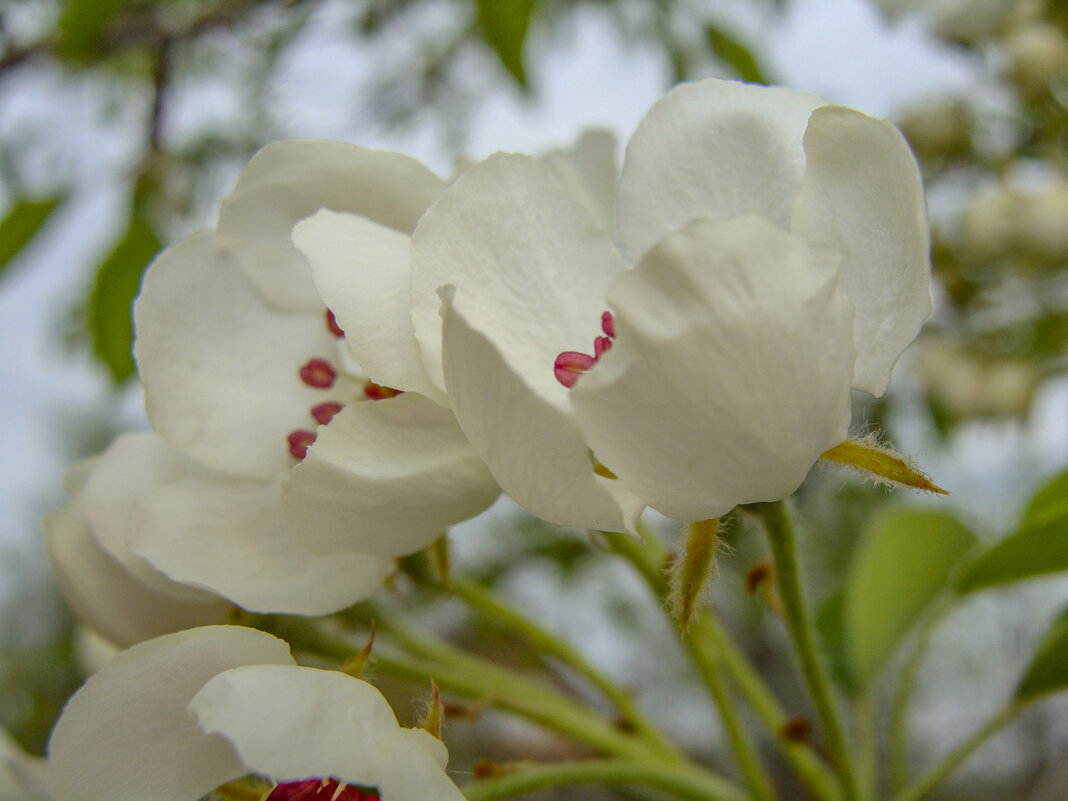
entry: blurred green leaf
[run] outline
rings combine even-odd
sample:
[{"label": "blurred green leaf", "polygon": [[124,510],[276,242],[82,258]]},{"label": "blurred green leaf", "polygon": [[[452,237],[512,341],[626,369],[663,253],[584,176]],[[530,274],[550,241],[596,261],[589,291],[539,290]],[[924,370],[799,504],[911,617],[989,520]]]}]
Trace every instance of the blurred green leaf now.
[{"label": "blurred green leaf", "polygon": [[486,39],[495,50],[501,63],[521,87],[527,87],[527,80],[523,60],[523,49],[534,6],[534,0],[476,0],[478,19]]},{"label": "blurred green leaf", "polygon": [[869,522],[848,573],[845,586],[843,616],[845,651],[852,675],[861,687],[869,685],[885,662],[891,657],[899,641],[924,609],[946,585],[950,572],[962,555],[972,547],[976,539],[973,533],[952,514],[933,510],[894,508],[880,513]]},{"label": "blurred green leaf", "polygon": [[1065,609],[1054,621],[1051,627],[1040,641],[1029,666],[1018,684],[1014,699],[1019,702],[1027,702],[1042,696],[1068,688],[1068,609]]},{"label": "blurred green leaf", "polygon": [[99,267],[89,306],[89,327],[96,354],[104,362],[115,381],[120,382],[132,375],[135,369],[132,353],[133,331],[132,304],[138,292],[144,270],[162,246],[152,227],[143,219],[134,214],[127,229],[112,251]]},{"label": "blurred green leaf", "polygon": [[962,593],[969,593],[986,588],[1068,569],[1068,517],[1048,519],[1047,522],[1024,526],[1014,534],[985,551],[962,572],[957,581],[957,590]]},{"label": "blurred green leaf", "polygon": [[859,688],[851,672],[846,658],[844,638],[844,588],[840,588],[822,602],[816,611],[815,622],[821,648],[827,661],[833,679],[841,688],[851,695],[856,695]]},{"label": "blurred green leaf", "polygon": [[1032,498],[1024,514],[1021,524],[1023,526],[1044,522],[1057,518],[1068,520],[1068,469],[1045,484]]},{"label": "blurred green leaf", "polygon": [[59,38],[57,48],[58,52],[68,58],[80,60],[89,59],[97,51],[101,35],[111,19],[129,0],[68,0],[61,13],[58,23]]},{"label": "blurred green leaf", "polygon": [[63,200],[63,195],[57,195],[41,200],[17,200],[0,224],[0,273],[31,240]]},{"label": "blurred green leaf", "polygon": [[717,57],[730,65],[743,80],[752,83],[767,84],[768,80],[751,51],[737,39],[718,26],[709,24],[705,29],[706,39],[710,48]]}]

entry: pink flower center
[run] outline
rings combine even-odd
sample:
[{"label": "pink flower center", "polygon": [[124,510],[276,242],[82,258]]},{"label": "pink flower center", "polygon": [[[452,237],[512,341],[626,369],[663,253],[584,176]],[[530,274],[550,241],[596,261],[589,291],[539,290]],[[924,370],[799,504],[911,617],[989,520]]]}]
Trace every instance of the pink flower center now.
[{"label": "pink flower center", "polygon": [[573,387],[580,376],[593,367],[604,353],[612,347],[615,331],[614,318],[610,312],[606,311],[601,316],[601,326],[605,336],[599,336],[594,339],[594,355],[573,351],[563,351],[556,359],[554,363],[554,374],[557,380],[566,387]]},{"label": "pink flower center", "polygon": [[327,779],[312,778],[291,782],[276,785],[264,801],[379,801],[378,792],[363,790],[354,786],[345,784],[333,778]]},{"label": "pink flower center", "polygon": [[[308,360],[298,371],[300,380],[307,386],[316,389],[330,389],[334,387],[339,375],[338,371],[330,361],[317,357]],[[316,439],[316,432],[303,429],[295,429],[287,435],[289,451],[296,460],[302,460],[306,457],[308,449]],[[310,415],[319,425],[326,425],[344,408],[344,404],[336,401],[327,401],[318,404],[311,408]],[[400,395],[402,391],[367,381],[364,387],[364,394],[367,399],[380,400],[394,397]],[[336,337],[342,338],[346,335],[339,326],[332,312],[328,308],[325,312],[325,321],[327,329]]]}]

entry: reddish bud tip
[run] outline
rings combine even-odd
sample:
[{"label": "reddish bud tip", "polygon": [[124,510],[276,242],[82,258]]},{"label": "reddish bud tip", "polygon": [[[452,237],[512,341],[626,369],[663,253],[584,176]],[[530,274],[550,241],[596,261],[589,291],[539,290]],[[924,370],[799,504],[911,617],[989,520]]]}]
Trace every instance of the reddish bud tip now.
[{"label": "reddish bud tip", "polygon": [[287,436],[290,452],[297,460],[303,460],[306,456],[308,448],[313,444],[316,439],[316,433],[305,430],[295,430]]},{"label": "reddish bud tip", "polygon": [[331,310],[327,309],[325,315],[327,326],[331,333],[340,338],[345,336],[344,332],[338,325],[334,314]]},{"label": "reddish bud tip", "polygon": [[323,359],[313,358],[301,367],[299,373],[301,380],[307,385],[314,388],[329,388],[334,384],[337,375],[336,371],[330,363]]},{"label": "reddish bud tip", "polygon": [[395,397],[403,393],[403,391],[384,386],[368,381],[364,389],[365,396],[372,400],[380,400]]},{"label": "reddish bud tip", "polygon": [[319,404],[311,409],[311,415],[317,422],[324,425],[329,423],[338,412],[343,408],[343,404],[332,402],[328,402]]},{"label": "reddish bud tip", "polygon": [[576,383],[580,375],[588,370],[596,362],[596,358],[587,354],[570,351],[566,351],[558,355],[554,363],[554,374],[558,381],[566,387],[570,388]]},{"label": "reddish bud tip", "polygon": [[595,352],[594,356],[595,360],[599,359],[601,355],[612,347],[613,342],[609,337],[603,336],[595,338]]}]

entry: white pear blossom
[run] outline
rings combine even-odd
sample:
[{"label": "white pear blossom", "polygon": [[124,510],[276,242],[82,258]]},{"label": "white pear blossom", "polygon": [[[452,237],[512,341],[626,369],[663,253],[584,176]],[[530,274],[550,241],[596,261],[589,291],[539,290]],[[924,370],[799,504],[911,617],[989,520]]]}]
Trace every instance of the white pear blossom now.
[{"label": "white pear blossom", "polygon": [[[433,377],[440,373],[440,347],[416,339],[412,316],[411,239],[408,232],[354,211],[325,209],[294,227],[293,242],[308,260],[318,292],[336,317],[351,356],[375,385],[405,393],[384,404],[360,404],[358,415],[345,412],[319,433],[319,439],[285,485],[285,504],[309,546],[327,553],[355,547],[382,554],[404,554],[429,544],[436,533],[421,522],[435,511],[425,507],[440,495],[463,501],[466,492],[485,504],[497,487],[455,421],[444,385]],[[587,131],[574,146],[549,152],[545,160],[571,196],[606,231],[611,225],[612,192],[616,181],[615,140],[607,131]],[[387,454],[405,454],[414,478],[398,476],[399,456],[392,465]],[[359,489],[371,482],[375,509]]]},{"label": "white pear blossom", "polygon": [[[99,457],[73,473],[79,483],[66,510],[45,520],[49,551],[62,589],[89,626],[120,647],[184,627],[224,621],[233,603],[249,611],[327,614],[369,597],[394,570],[394,560],[362,553],[312,554],[301,544],[282,512],[279,482],[241,478],[206,467],[176,451],[150,431],[122,435]],[[131,604],[130,592],[141,599]]]},{"label": "white pear blossom", "polygon": [[[49,559],[60,589],[76,614],[92,629],[108,641],[122,647],[176,630],[225,621],[232,607],[215,595],[171,580],[130,549],[125,533],[131,529],[135,499],[144,492],[146,478],[150,485],[155,476],[123,469],[124,460],[115,461],[115,447],[103,455],[80,463],[69,471],[64,484],[71,499],[63,509],[46,515],[43,522]],[[139,466],[157,472],[157,466],[144,462]]]},{"label": "white pear blossom", "polygon": [[221,785],[250,775],[277,785],[265,796],[273,801],[307,798],[309,784],[343,788],[338,797],[347,801],[377,797],[385,801],[462,801],[463,796],[444,771],[448,756],[445,746],[424,730],[400,727],[385,698],[371,685],[342,673],[295,665],[286,642],[254,629],[213,625],[168,635],[129,648],[100,670],[70,699],[53,731],[49,746],[48,783],[56,801],[196,801]]},{"label": "white pear blossom", "polygon": [[555,523],[630,531],[644,504],[685,522],[718,517],[739,503],[781,499],[795,489],[821,453],[843,441],[848,430],[850,387],[881,395],[895,361],[930,313],[928,226],[918,168],[902,136],[891,124],[792,90],[712,80],[679,86],[652,107],[629,141],[615,203],[617,246],[540,160],[501,153],[470,169],[425,213],[413,237],[411,279],[413,329],[430,383],[446,392],[460,426],[504,490],[530,511]]},{"label": "white pear blossom", "polygon": [[[291,481],[303,487],[304,504],[289,514],[299,532],[315,532],[320,516],[338,521],[326,546],[313,538],[307,543],[325,555],[374,553],[377,561],[424,547],[450,525],[480,513],[500,491],[434,387],[407,382],[374,370],[395,360],[388,341],[397,286],[365,278],[405,243],[419,216],[445,186],[441,180],[415,160],[396,154],[329,142],[280,142],[262,149],[243,172],[233,193],[223,202],[216,231],[197,234],[168,249],[149,268],[135,309],[137,357],[150,423],[163,439],[183,454],[236,480],[258,481],[288,495]],[[293,224],[322,207],[342,210],[363,221],[369,233],[347,256],[344,267],[364,308],[383,311],[358,329],[333,313],[311,279],[307,262],[289,241]],[[334,583],[337,602],[361,577],[333,570],[304,578],[323,585]],[[227,568],[254,570],[264,567],[251,544],[246,564]],[[220,509],[225,501],[217,495],[189,501]],[[256,511],[251,489],[238,504],[251,514]],[[186,560],[192,578],[195,549]]]}]

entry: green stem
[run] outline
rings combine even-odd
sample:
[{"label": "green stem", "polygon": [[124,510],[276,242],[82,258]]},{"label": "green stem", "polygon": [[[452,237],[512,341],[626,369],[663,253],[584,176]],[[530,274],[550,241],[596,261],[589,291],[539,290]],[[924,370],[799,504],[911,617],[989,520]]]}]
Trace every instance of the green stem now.
[{"label": "green stem", "polygon": [[1010,704],[1003,708],[978,730],[934,766],[918,780],[895,795],[893,801],[919,801],[954,770],[962,764],[998,730],[1018,716],[1025,707],[1021,704]]},{"label": "green stem", "polygon": [[917,632],[901,670],[891,711],[890,730],[890,768],[892,788],[894,792],[900,791],[908,782],[908,715],[910,702],[918,679],[919,669],[927,652],[933,631],[937,624],[954,606],[954,598],[946,598],[929,609]]},{"label": "green stem", "polygon": [[451,584],[452,591],[485,616],[504,624],[508,629],[518,632],[536,649],[545,654],[555,657],[571,667],[602,692],[605,697],[616,706],[622,718],[636,735],[641,737],[666,756],[682,759],[674,744],[640,709],[630,694],[592,665],[572,646],[540,626],[494,592],[469,579],[453,577]]},{"label": "green stem", "polygon": [[801,583],[794,530],[785,501],[751,504],[747,508],[761,515],[765,525],[772,554],[779,593],[783,603],[786,622],[801,663],[802,673],[810,691],[827,740],[828,751],[840,777],[845,797],[849,801],[858,799],[858,789],[850,755],[839,713],[831,694],[828,672],[816,647],[814,627],[805,603]]},{"label": "green stem", "polygon": [[[586,743],[603,753],[621,757],[649,759],[648,745],[641,740],[620,731],[595,712],[551,688],[417,632],[380,607],[374,615],[378,628],[417,653],[416,657],[405,656],[380,638],[375,639],[373,662],[378,672],[418,681],[434,678],[441,688],[467,698],[488,700],[492,704]],[[360,647],[300,618],[266,616],[259,619],[258,627],[284,637],[296,651],[306,651],[337,662],[345,662]]]},{"label": "green stem", "polygon": [[655,762],[616,759],[567,762],[533,767],[496,777],[471,782],[462,788],[469,801],[493,801],[557,787],[590,784],[619,785],[643,785],[666,790],[681,799],[692,801],[745,801],[749,798],[743,791],[719,778],[690,767]]},{"label": "green stem", "polygon": [[[780,734],[788,716],[757,672],[718,619],[712,614],[701,612],[693,622],[688,647],[710,648],[715,652],[748,703],[762,722],[779,751],[791,764],[811,794],[822,801],[840,801],[841,791],[834,776],[808,744],[787,739]],[[639,526],[643,542],[625,534],[604,533],[604,537],[611,550],[629,561],[657,597],[663,598],[667,590],[662,570],[665,555],[653,535]]]},{"label": "green stem", "polygon": [[856,760],[860,797],[868,801],[875,799],[878,785],[878,739],[874,706],[871,698],[866,694],[855,700],[855,713],[857,740],[858,745]]},{"label": "green stem", "polygon": [[464,667],[406,656],[376,648],[374,664],[378,673],[416,681],[425,681],[433,678],[442,690],[471,699],[481,700],[586,743],[601,753],[633,759],[649,759],[648,749],[645,743],[620,731],[598,716],[566,697],[537,683],[511,673],[480,667],[473,670],[471,663]]},{"label": "green stem", "polygon": [[[683,635],[683,642],[717,709],[726,734],[753,798],[759,801],[769,801],[777,796],[748,731],[743,726],[721,668],[723,660],[720,655],[702,647],[698,637]],[[625,535],[608,534],[609,541],[623,553],[632,553],[631,560],[640,559],[644,567],[639,568],[674,626],[677,622],[666,606],[669,589],[660,570],[649,569],[649,557],[654,554],[655,543],[651,535],[646,534],[644,545]],[[620,542],[622,538],[630,539],[629,543]]]}]

